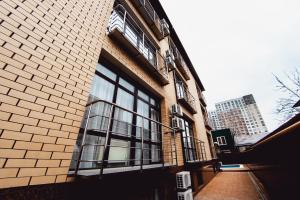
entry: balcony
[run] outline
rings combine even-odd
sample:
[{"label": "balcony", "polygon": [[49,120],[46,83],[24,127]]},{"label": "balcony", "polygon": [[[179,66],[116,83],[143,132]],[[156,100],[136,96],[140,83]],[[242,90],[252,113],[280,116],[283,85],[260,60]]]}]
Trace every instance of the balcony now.
[{"label": "balcony", "polygon": [[160,19],[150,2],[147,0],[133,0],[133,2],[135,6],[143,17],[148,25],[149,25],[151,29],[154,33],[156,37],[160,40],[162,40],[166,34],[165,32],[164,34],[163,24],[162,24]]},{"label": "balcony", "polygon": [[188,110],[194,114],[198,113],[197,112],[195,104],[195,99],[189,91],[187,87],[184,85],[182,81],[178,81],[177,80],[176,85],[177,98],[180,103],[185,106]]},{"label": "balcony", "polygon": [[190,80],[190,75],[189,70],[185,62],[176,46],[172,40],[170,38],[170,48],[171,52],[174,56],[174,59],[176,66],[181,73],[184,77],[186,80]]},{"label": "balcony", "polygon": [[207,130],[211,131],[212,130],[212,126],[207,116],[205,116],[204,119],[205,126]]},{"label": "balcony", "polygon": [[[159,169],[170,167],[177,166],[177,154],[175,138],[175,130],[157,121],[148,118],[135,112],[129,110],[112,103],[98,99],[87,104],[78,139],[75,146],[69,175],[86,177],[91,176],[101,176],[106,174],[119,173],[133,171],[141,171]],[[128,119],[136,119],[130,124]]]},{"label": "balcony", "polygon": [[203,162],[207,161],[206,152],[204,142],[192,136],[184,135],[183,136],[183,144],[185,156],[185,162],[190,164],[195,163]]},{"label": "balcony", "polygon": [[205,126],[208,131],[212,130],[212,126],[208,117],[207,111],[203,105],[201,105],[201,109],[204,121]]},{"label": "balcony", "polygon": [[199,98],[202,105],[206,107],[207,105],[206,99],[205,98],[202,92],[197,93],[199,94]]},{"label": "balcony", "polygon": [[163,57],[152,43],[147,37],[143,31],[133,19],[130,15],[122,5],[117,5],[114,10],[110,18],[108,30],[110,37],[114,38],[132,54],[136,57],[139,62],[148,69],[159,82],[163,85],[169,84],[168,71],[166,66],[164,57]]}]

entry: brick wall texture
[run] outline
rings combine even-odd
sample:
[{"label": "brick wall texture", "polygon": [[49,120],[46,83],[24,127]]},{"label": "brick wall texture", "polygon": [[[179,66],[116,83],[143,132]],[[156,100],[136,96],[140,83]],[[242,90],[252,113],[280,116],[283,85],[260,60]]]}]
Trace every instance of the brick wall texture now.
[{"label": "brick wall texture", "polygon": [[[129,56],[121,46],[107,36],[106,30],[114,2],[110,0],[0,0],[0,188],[16,187],[21,186],[66,182],[70,161],[83,115],[96,65],[101,52],[105,51],[121,63],[123,68],[127,69],[128,73],[139,82],[160,96],[165,98],[162,104],[162,122],[169,124],[169,106],[177,102],[171,72],[170,76],[170,84],[162,86]],[[200,109],[197,114],[191,117],[196,122],[197,134],[205,132]],[[179,164],[183,166],[183,158],[179,134],[176,138],[178,153]],[[129,5],[155,39],[155,36],[128,0]],[[197,97],[194,78],[189,81],[194,96]],[[160,45],[165,41],[155,41]],[[196,103],[201,104],[196,97]]]}]

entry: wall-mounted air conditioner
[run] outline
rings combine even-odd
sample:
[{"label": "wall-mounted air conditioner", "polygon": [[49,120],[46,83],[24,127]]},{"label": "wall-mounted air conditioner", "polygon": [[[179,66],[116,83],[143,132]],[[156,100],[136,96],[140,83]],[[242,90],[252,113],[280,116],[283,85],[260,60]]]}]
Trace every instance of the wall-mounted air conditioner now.
[{"label": "wall-mounted air conditioner", "polygon": [[181,106],[180,106],[177,104],[173,104],[171,107],[171,114],[174,115],[178,116],[182,116],[183,114]]},{"label": "wall-mounted air conditioner", "polygon": [[167,50],[166,53],[166,57],[170,57],[174,62],[175,59],[174,54],[169,50]]},{"label": "wall-mounted air conditioner", "polygon": [[176,66],[176,65],[173,59],[169,56],[170,57],[166,57],[166,64],[168,67],[169,71],[175,70]]},{"label": "wall-mounted air conditioner", "polygon": [[164,36],[166,36],[170,34],[169,26],[165,19],[162,19],[161,22],[161,26],[163,33]]},{"label": "wall-mounted air conditioner", "polygon": [[183,119],[179,118],[180,117],[173,117],[172,120],[172,128],[179,130],[183,130],[184,128],[184,124]]},{"label": "wall-mounted air conditioner", "polygon": [[177,188],[180,189],[186,189],[191,186],[191,182],[190,173],[189,171],[183,171],[181,172],[180,172],[176,174],[176,178]]},{"label": "wall-mounted air conditioner", "polygon": [[184,192],[178,192],[177,195],[178,193],[177,197],[178,195],[178,200],[193,200],[193,198],[192,189],[190,189]]}]

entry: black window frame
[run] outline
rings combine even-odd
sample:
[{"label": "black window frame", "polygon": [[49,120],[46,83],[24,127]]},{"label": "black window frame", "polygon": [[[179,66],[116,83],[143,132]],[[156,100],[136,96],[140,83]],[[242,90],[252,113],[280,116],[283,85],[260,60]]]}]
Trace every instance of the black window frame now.
[{"label": "black window frame", "polygon": [[[196,144],[195,141],[195,137],[193,125],[193,122],[186,117],[181,118],[183,119],[184,125],[184,129],[181,134],[182,140],[183,151],[184,159],[186,163],[196,161],[200,158],[199,157]],[[189,134],[191,138],[191,147],[188,146],[187,137],[183,135],[183,133],[184,131],[186,135],[187,133],[187,127],[189,130]],[[190,153],[192,152],[193,159],[190,159],[191,157]],[[193,151],[190,151],[191,150]]]},{"label": "black window frame", "polygon": [[[152,93],[138,84],[134,84],[135,81],[126,74],[124,73],[109,62],[103,60],[96,63],[99,64],[116,74],[116,78],[114,81],[97,70],[95,70],[95,75],[93,76],[98,76],[109,82],[115,85],[112,103],[116,103],[118,90],[119,88],[130,94],[134,96],[133,111],[137,113],[137,105],[138,99],[144,103],[148,104],[149,108],[149,116],[144,116],[151,119],[151,108],[158,112],[158,121],[161,122],[161,111],[160,106],[161,100],[156,96]],[[133,125],[130,136],[120,135],[111,133],[108,139],[108,145],[110,145],[112,139],[124,141],[128,141],[130,143],[129,148],[130,146],[129,158],[130,160],[128,165],[125,164],[129,161],[124,160],[124,162],[109,162],[109,152],[108,150],[104,156],[105,163],[103,163],[103,167],[120,167],[135,166],[139,165],[134,161],[136,154],[136,149],[131,147],[137,147],[135,143],[141,143],[141,138],[136,138],[136,129]],[[149,120],[149,130],[150,134],[149,136],[149,140],[143,140],[143,143],[149,145],[148,156],[149,162],[146,164],[158,164],[163,162],[162,155],[162,151],[158,156],[158,162],[152,162],[152,145],[157,146],[161,151],[163,150],[162,143],[162,128],[163,127],[159,126],[159,131],[160,135],[157,141],[151,141],[151,134],[152,132],[151,127],[151,123]],[[134,86],[134,93],[119,83],[120,77],[129,83]],[[105,138],[106,134],[105,132],[92,131],[88,131],[88,134],[97,136]],[[138,89],[150,97],[148,101],[138,96]],[[137,116],[133,114],[132,124],[137,126]],[[114,118],[116,109],[113,109],[112,114],[114,120]],[[156,105],[151,104],[151,99],[154,100]],[[110,130],[111,132],[113,127],[113,123],[111,123]],[[83,132],[82,127],[80,132]],[[97,169],[97,163],[96,166]]]}]

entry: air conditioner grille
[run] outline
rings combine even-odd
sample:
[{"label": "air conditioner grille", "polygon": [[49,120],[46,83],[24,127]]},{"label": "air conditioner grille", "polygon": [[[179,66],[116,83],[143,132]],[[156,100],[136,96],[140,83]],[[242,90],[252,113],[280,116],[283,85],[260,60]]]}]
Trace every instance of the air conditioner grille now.
[{"label": "air conditioner grille", "polygon": [[182,171],[184,172],[180,172],[176,174],[176,178],[177,186],[178,189],[186,189],[190,187],[191,185],[190,172],[186,171]]},{"label": "air conditioner grille", "polygon": [[193,200],[193,197],[192,190],[190,189],[184,192],[178,192],[177,196],[178,198],[178,200]]}]

